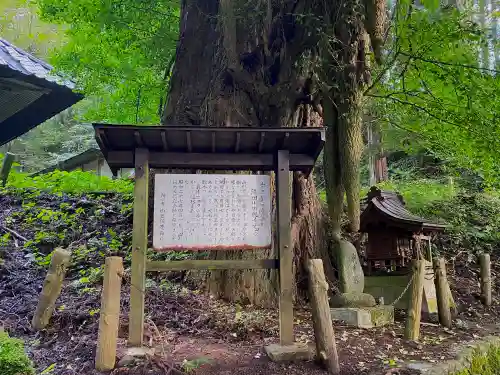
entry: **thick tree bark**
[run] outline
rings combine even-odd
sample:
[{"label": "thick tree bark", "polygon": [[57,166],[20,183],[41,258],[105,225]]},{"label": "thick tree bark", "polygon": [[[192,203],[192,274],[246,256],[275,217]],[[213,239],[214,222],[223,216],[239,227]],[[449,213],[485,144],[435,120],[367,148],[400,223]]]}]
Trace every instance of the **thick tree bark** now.
[{"label": "thick tree bark", "polygon": [[[321,117],[311,110],[310,85],[307,73],[297,62],[308,44],[308,36],[293,16],[294,12],[303,13],[304,1],[282,1],[278,8],[270,2],[237,2],[226,0],[183,0],[181,11],[180,38],[172,77],[168,102],[165,109],[163,123],[168,125],[243,126],[265,127],[270,126],[307,126],[321,124]],[[306,279],[304,261],[311,257],[323,258],[325,265],[325,271],[331,278],[333,271],[328,254],[323,211],[317,196],[312,176],[307,180],[298,173],[293,175],[293,205],[292,236],[295,261],[296,280],[299,286]],[[208,276],[206,284],[209,292],[220,297],[265,306],[276,306],[276,271],[216,271]],[[237,251],[217,252],[210,255],[220,259],[249,259],[274,257],[276,253],[275,249],[268,251]]]}]

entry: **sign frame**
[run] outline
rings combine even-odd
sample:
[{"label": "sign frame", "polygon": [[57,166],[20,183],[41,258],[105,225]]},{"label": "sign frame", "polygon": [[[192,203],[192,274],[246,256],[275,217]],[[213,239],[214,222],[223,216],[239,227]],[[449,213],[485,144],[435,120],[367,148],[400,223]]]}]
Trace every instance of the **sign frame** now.
[{"label": "sign frame", "polygon": [[[272,243],[272,217],[271,178],[267,175],[237,174],[155,174],[153,234],[153,250],[161,252],[176,251],[251,250],[271,249]],[[231,241],[234,237],[241,242]]]}]

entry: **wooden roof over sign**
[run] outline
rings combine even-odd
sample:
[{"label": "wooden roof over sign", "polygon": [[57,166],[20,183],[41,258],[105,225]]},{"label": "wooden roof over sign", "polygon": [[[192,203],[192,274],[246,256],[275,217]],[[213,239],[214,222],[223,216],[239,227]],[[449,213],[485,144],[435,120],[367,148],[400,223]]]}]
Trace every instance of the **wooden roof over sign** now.
[{"label": "wooden roof over sign", "polygon": [[136,148],[147,148],[150,154],[150,166],[154,168],[216,170],[241,170],[268,171],[275,169],[275,155],[278,150],[288,150],[290,154],[290,170],[310,173],[324,145],[325,133],[323,128],[263,128],[241,127],[197,127],[116,125],[94,124],[97,142],[111,169],[128,168],[134,167],[134,154]]},{"label": "wooden roof over sign", "polygon": [[372,228],[383,225],[393,227],[399,228],[415,232],[420,230],[435,231],[442,231],[447,227],[441,224],[433,223],[412,213],[406,209],[404,201],[401,195],[395,192],[389,191],[383,191],[373,186],[367,196],[368,203],[360,218],[361,222],[360,224],[362,232],[366,232],[370,227]]}]

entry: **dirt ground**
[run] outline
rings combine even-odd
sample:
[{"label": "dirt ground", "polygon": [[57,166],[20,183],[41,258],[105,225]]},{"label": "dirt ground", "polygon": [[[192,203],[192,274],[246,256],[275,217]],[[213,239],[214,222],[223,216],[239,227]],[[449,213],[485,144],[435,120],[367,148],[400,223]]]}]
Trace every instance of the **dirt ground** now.
[{"label": "dirt ground", "polygon": [[[157,280],[148,283],[145,343],[155,348],[155,355],[142,362],[115,369],[112,374],[134,375],[143,374],[172,374],[190,370],[199,375],[230,374],[322,374],[327,373],[313,362],[276,364],[269,361],[262,350],[263,345],[278,341],[278,324],[276,311],[263,310],[226,303],[170,282],[164,283]],[[30,322],[44,278],[44,272],[39,270],[31,257],[20,248],[3,249],[4,264],[0,268],[0,321],[11,334],[26,340],[27,349],[39,372],[51,367],[50,375],[98,374],[93,368],[98,326],[100,295],[100,288],[74,288],[74,280],[67,280],[49,328],[41,332],[33,332]],[[493,307],[484,308],[478,300],[479,285],[475,266],[459,258],[450,263],[449,275],[455,299],[460,308],[452,329],[444,329],[436,324],[424,323],[421,330],[421,339],[419,344],[403,340],[404,312],[398,310],[395,324],[389,327],[365,330],[349,328],[341,324],[335,324],[336,339],[343,375],[366,374],[417,374],[418,372],[405,370],[403,364],[413,360],[436,362],[452,358],[457,344],[469,342],[483,336],[497,333],[500,310],[495,293]],[[296,313],[296,340],[315,345],[309,309],[298,306]],[[120,346],[124,347],[127,333],[128,281],[126,276],[122,293],[122,316],[120,328]],[[494,259],[492,269],[498,269]]]}]

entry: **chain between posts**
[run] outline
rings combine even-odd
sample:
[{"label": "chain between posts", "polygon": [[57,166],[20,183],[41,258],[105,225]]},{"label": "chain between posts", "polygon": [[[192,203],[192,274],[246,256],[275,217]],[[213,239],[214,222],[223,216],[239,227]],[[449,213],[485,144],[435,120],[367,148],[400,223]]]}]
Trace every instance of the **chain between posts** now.
[{"label": "chain between posts", "polygon": [[[399,297],[394,300],[389,306],[395,306],[401,299],[406,293],[408,290],[413,281],[415,276],[415,272],[412,272],[412,275],[408,283],[403,291],[399,296]],[[433,280],[435,277],[435,271],[433,270],[433,266],[427,266],[427,264],[425,268],[427,272],[427,270],[431,269],[432,271],[433,272],[429,273],[433,275],[429,278],[426,277],[425,279],[428,280]],[[429,275],[428,271],[427,273],[426,271],[426,275]]]},{"label": "chain between posts", "polygon": [[403,291],[398,298],[393,301],[390,305],[390,306],[394,306],[398,303],[408,290],[413,281],[414,277],[415,277],[415,273],[413,272],[411,277],[407,285]]}]

